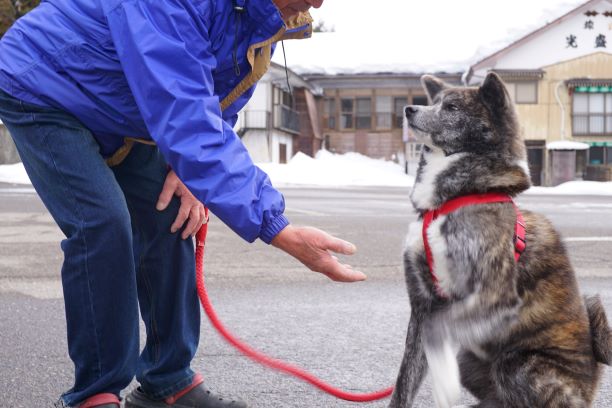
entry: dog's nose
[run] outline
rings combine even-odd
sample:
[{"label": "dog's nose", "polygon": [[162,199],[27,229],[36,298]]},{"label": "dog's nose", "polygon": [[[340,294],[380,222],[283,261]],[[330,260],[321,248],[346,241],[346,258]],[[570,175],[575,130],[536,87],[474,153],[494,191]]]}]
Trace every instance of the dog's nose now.
[{"label": "dog's nose", "polygon": [[405,107],[405,113],[406,117],[410,117],[415,114],[418,110],[419,109],[415,106],[413,105],[409,105]]}]

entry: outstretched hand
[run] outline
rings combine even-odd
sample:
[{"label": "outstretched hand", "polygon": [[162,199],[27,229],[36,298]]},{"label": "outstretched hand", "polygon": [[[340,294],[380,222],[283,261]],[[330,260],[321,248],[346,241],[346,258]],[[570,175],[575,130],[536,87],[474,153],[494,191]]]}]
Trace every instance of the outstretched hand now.
[{"label": "outstretched hand", "polygon": [[350,265],[340,263],[337,257],[333,256],[330,251],[336,253],[347,255],[353,254],[356,250],[355,246],[348,242],[332,236],[325,232],[315,228],[309,227],[296,227],[289,225],[280,232],[272,241],[272,245],[284,251],[293,256],[313,271],[322,273],[334,281],[343,282],[352,282],[361,281],[366,279],[366,275],[361,272],[353,270]]}]

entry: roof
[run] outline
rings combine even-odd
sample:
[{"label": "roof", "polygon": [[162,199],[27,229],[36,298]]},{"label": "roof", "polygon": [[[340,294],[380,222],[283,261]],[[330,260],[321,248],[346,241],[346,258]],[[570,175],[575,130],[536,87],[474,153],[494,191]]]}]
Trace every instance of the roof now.
[{"label": "roof", "polygon": [[[449,58],[438,49],[433,49],[425,44],[416,45],[410,48],[409,52],[405,52],[399,46],[381,46],[377,38],[371,37],[357,41],[352,36],[333,32],[314,33],[312,38],[298,41],[292,40],[285,43],[287,65],[298,74],[309,75],[400,74],[445,73],[462,74],[469,66],[469,51],[464,58],[459,57]],[[283,52],[278,48],[273,57],[273,61],[283,65]]]},{"label": "roof", "polygon": [[[557,9],[552,10],[547,13],[550,16],[554,15],[558,16],[551,21],[542,26],[536,28],[532,27],[521,30],[521,34],[501,40],[497,43],[494,49],[490,49],[489,52],[484,48],[479,51],[479,57],[477,57],[476,62],[472,64],[467,74],[468,81],[473,72],[492,63],[496,59],[501,57],[511,51],[533,39],[543,33],[573,17],[581,13],[592,6],[602,2],[602,0],[592,0],[584,2],[579,2],[577,6],[559,16],[560,11],[568,6],[562,3]],[[607,2],[612,4],[612,0],[606,0]],[[571,1],[567,4],[573,4]]]},{"label": "roof", "polygon": [[[345,2],[333,2],[313,12],[315,19],[318,14],[329,25],[339,24],[338,32],[324,33],[315,33],[311,39],[285,42],[287,65],[300,74],[310,76],[406,74],[441,73],[462,74],[467,72],[471,65],[520,40],[526,34],[542,27],[542,21],[550,21],[585,4],[585,0],[545,0],[536,2],[517,0],[508,13],[509,9],[485,0],[470,0],[469,5],[449,0],[435,2],[407,2],[400,0],[379,0],[380,4],[376,8],[366,4],[366,0],[354,0],[352,12],[347,14]],[[283,53],[279,47],[272,60],[283,64]],[[394,11],[390,14],[388,10],[391,6]]]}]

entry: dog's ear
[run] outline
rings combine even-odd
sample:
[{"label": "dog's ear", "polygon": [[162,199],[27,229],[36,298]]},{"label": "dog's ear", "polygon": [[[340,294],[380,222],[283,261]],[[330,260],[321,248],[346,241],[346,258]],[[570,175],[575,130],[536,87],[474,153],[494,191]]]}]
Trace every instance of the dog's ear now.
[{"label": "dog's ear", "polygon": [[429,103],[433,105],[433,101],[438,94],[443,90],[449,87],[446,83],[432,75],[423,75],[421,78],[421,83],[427,94],[429,99]]},{"label": "dog's ear", "polygon": [[506,110],[510,104],[510,100],[505,85],[499,76],[493,72],[488,73],[478,92],[481,99],[490,112],[494,114],[502,112]]}]

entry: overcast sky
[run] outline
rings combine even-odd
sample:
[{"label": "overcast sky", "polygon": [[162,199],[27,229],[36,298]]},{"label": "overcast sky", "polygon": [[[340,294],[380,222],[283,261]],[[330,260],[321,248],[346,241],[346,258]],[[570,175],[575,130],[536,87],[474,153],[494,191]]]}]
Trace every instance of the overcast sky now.
[{"label": "overcast sky", "polygon": [[536,28],[550,21],[551,15],[556,17],[586,2],[585,0],[513,0],[509,1],[489,0],[325,0],[323,6],[311,13],[316,20],[324,20],[326,24],[335,27],[336,32],[349,34],[357,40],[361,38],[375,37],[377,42],[395,44],[396,49],[400,47],[417,47],[424,46],[444,49],[450,59],[461,59],[474,48],[474,44],[486,47],[492,42],[529,28]]}]

